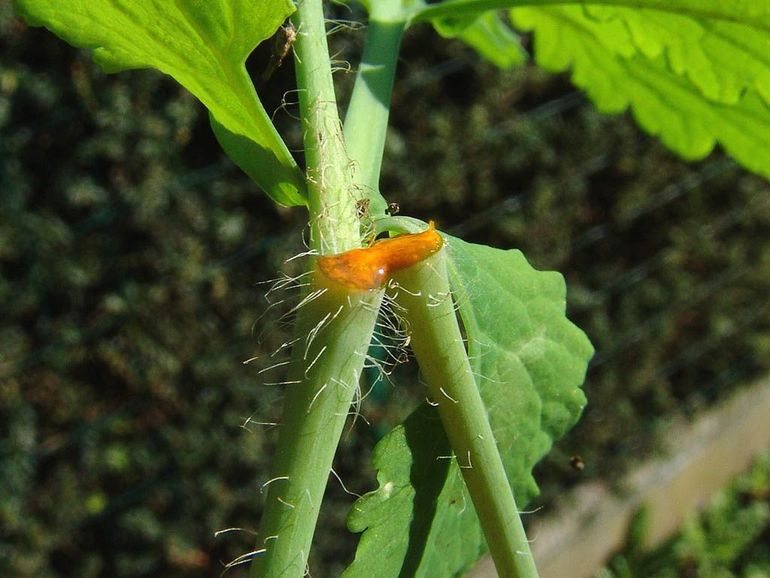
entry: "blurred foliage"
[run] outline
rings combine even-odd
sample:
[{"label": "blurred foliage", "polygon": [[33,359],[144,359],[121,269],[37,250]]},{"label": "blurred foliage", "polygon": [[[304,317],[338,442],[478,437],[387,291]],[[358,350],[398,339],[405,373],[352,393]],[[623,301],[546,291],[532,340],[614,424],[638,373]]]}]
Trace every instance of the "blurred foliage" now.
[{"label": "blurred foliage", "polygon": [[259,487],[269,466],[268,437],[248,434],[239,426],[254,412],[265,422],[279,417],[279,390],[254,387],[257,366],[245,366],[239,361],[277,348],[283,335],[268,333],[259,345],[252,335],[252,324],[266,309],[257,282],[274,277],[283,259],[302,247],[292,222],[221,156],[198,102],[168,79],[144,71],[105,77],[89,61],[42,30],[27,30],[4,9],[0,42],[0,188],[3,194],[0,215],[0,343],[0,411],[3,433],[0,448],[0,576],[85,576],[211,575],[225,561],[251,548],[252,535],[213,537],[213,531],[229,526],[252,527],[259,514]]},{"label": "blurred foliage", "polygon": [[[213,536],[214,531],[230,527],[254,528],[260,512],[260,486],[267,479],[275,429],[250,424],[251,433],[240,427],[249,416],[266,423],[280,420],[280,389],[261,383],[280,380],[280,371],[257,373],[276,361],[267,355],[287,340],[288,330],[262,297],[286,258],[302,250],[303,211],[278,211],[220,152],[199,104],[170,80],[142,70],[106,77],[85,56],[41,30],[27,29],[0,3],[0,522],[0,575],[41,577],[217,576],[223,562],[252,549],[253,537],[245,531]],[[654,434],[670,419],[686,415],[770,369],[770,249],[770,186],[716,155],[694,167],[677,160],[623,118],[605,118],[588,107],[564,79],[526,68],[500,73],[457,42],[436,40],[432,31],[417,28],[405,39],[383,176],[383,193],[409,215],[437,219],[443,229],[471,241],[523,249],[535,266],[562,270],[569,280],[571,317],[589,333],[599,352],[586,385],[590,405],[582,422],[545,461],[537,475],[546,498],[583,477],[612,477],[654,448]],[[402,367],[390,383],[376,389],[363,406],[364,417],[345,436],[335,467],[349,489],[360,493],[374,486],[367,459],[373,441],[423,397],[412,367]],[[342,530],[351,498],[333,480],[319,530],[314,575],[334,576],[352,556],[354,540]],[[294,149],[302,136],[292,115],[292,65],[286,62],[260,90],[264,102]],[[363,33],[345,26],[331,38],[337,58],[354,60]],[[259,49],[248,64],[258,79],[270,56]],[[568,466],[573,453],[584,457],[582,474]],[[342,94],[349,91],[352,75],[338,74]]]},{"label": "blurred foliage", "polygon": [[624,552],[616,556],[607,567],[597,574],[597,578],[764,578],[770,575],[770,551],[767,546],[770,539],[770,453],[760,458],[750,471],[736,480],[714,498],[704,512],[691,518],[685,525],[680,534],[662,546],[651,551],[646,551],[631,538]]}]

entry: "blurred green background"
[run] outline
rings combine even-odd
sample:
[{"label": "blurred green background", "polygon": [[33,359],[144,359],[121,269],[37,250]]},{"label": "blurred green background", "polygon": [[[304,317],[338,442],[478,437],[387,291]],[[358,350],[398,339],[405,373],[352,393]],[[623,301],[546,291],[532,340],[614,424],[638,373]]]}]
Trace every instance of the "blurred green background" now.
[{"label": "blurred green background", "polygon": [[651,551],[644,548],[640,539],[646,521],[643,509],[631,525],[625,548],[611,559],[608,565],[597,573],[596,578],[767,578],[770,573],[770,465],[770,452],[759,457],[751,468],[714,496],[701,514],[686,521],[678,535]]},{"label": "blurred green background", "polygon": [[[303,210],[278,210],[220,153],[200,104],[171,80],[146,70],[104,76],[85,54],[13,18],[8,2],[0,6],[0,576],[18,577],[216,576],[225,562],[253,548],[248,530],[213,536],[223,528],[255,529],[261,509],[260,485],[267,480],[276,429],[245,421],[279,422],[281,388],[262,384],[280,379],[280,372],[260,374],[273,350],[288,338],[279,307],[269,309],[263,282],[289,270],[284,260],[302,250]],[[770,186],[718,153],[697,164],[685,164],[637,129],[628,117],[603,117],[562,77],[549,76],[531,67],[501,73],[458,43],[441,40],[426,27],[408,33],[400,63],[382,184],[383,193],[407,215],[436,219],[441,229],[474,242],[522,249],[536,268],[561,270],[568,282],[570,317],[586,330],[598,350],[585,387],[590,402],[581,422],[538,468],[544,503],[579,481],[594,477],[616,479],[626,468],[654,452],[657,433],[669,423],[717,401],[770,370]],[[345,434],[334,468],[350,490],[361,493],[375,486],[369,460],[372,445],[423,397],[412,367],[402,367],[364,403],[362,419]],[[356,540],[344,530],[344,517],[354,498],[332,481],[311,564],[317,576],[336,576],[353,555]],[[291,146],[300,147],[291,64],[287,62],[259,92]],[[330,38],[337,58],[356,62],[363,31],[345,26]],[[255,78],[265,69],[270,51],[260,46],[248,63]],[[344,101],[353,74],[336,74]],[[569,465],[576,453],[586,462],[580,473]]]}]

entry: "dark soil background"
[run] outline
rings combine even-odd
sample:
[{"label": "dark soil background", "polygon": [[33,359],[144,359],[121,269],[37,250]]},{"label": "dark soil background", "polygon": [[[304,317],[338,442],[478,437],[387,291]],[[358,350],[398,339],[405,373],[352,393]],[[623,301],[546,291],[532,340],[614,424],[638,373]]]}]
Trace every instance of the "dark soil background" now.
[{"label": "dark soil background", "polygon": [[[146,70],[105,76],[86,54],[14,19],[7,3],[0,3],[0,575],[12,577],[199,577],[219,575],[225,562],[253,548],[253,537],[245,531],[213,536],[224,527],[255,528],[261,511],[260,485],[268,478],[275,429],[241,426],[249,416],[266,423],[280,420],[280,388],[262,385],[264,361],[243,365],[242,360],[274,350],[288,336],[262,295],[286,258],[300,251],[304,210],[278,210],[220,153],[201,105],[171,80]],[[770,366],[770,186],[717,153],[700,163],[685,164],[637,129],[628,116],[602,117],[564,78],[547,75],[531,67],[501,73],[459,43],[441,40],[427,27],[410,31],[404,41],[382,183],[383,193],[407,215],[436,219],[442,229],[474,242],[522,249],[536,268],[561,270],[568,282],[570,317],[586,330],[598,350],[585,386],[590,403],[582,420],[537,469],[546,508],[557,493],[591,476],[616,480],[627,467],[655,451],[657,433],[672,420],[683,419],[766,373]],[[345,435],[335,467],[349,489],[361,493],[374,487],[369,458],[373,444],[423,397],[412,367],[404,367],[364,403],[362,419]],[[356,540],[344,530],[344,515],[354,500],[332,479],[312,561],[313,576],[336,576],[352,557]],[[259,91],[288,141],[297,147],[300,133],[292,114],[292,70],[289,62]],[[356,62],[363,30],[345,27],[330,38],[339,59]],[[248,63],[256,78],[267,63],[267,52],[260,47]],[[349,92],[352,74],[337,73],[342,96]],[[575,454],[586,464],[581,472],[569,465]]]}]

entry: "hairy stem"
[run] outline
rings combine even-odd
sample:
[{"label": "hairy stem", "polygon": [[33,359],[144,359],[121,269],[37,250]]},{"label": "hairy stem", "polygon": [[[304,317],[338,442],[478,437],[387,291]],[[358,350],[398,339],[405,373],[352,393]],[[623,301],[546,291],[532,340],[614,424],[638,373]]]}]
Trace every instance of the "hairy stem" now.
[{"label": "hairy stem", "polygon": [[[281,431],[257,546],[251,569],[252,578],[286,577],[298,578],[306,574],[308,556],[321,504],[337,446],[359,384],[359,379],[372,335],[383,291],[374,291],[349,294],[329,285],[321,275],[314,274],[297,316]],[[304,133],[311,231],[310,246],[323,254],[336,253],[360,246],[360,232],[349,160],[346,154],[333,87],[321,0],[300,0],[293,20],[299,36],[295,44],[296,66]]]},{"label": "hairy stem", "polygon": [[305,574],[308,555],[322,499],[328,480],[333,458],[356,391],[382,295],[381,291],[347,295],[324,286],[322,282],[313,286],[323,293],[306,306],[298,323],[296,332],[301,338],[293,350],[279,444],[276,454],[257,550],[266,550],[252,565],[252,577],[300,577]]},{"label": "hairy stem", "polygon": [[410,329],[411,345],[434,402],[438,403],[439,414],[474,504],[499,576],[509,578],[537,578],[537,572],[509,483],[467,355],[454,308],[447,277],[445,251],[441,251],[420,265],[404,270],[394,277],[401,288],[396,296],[397,302],[406,309],[405,317]]},{"label": "hairy stem", "polygon": [[295,44],[295,63],[303,128],[311,230],[310,246],[322,254],[337,253],[360,246],[360,234],[355,202],[360,198],[352,184],[352,166],[346,152],[333,84],[322,4],[321,0],[300,0],[293,21],[298,34]]}]

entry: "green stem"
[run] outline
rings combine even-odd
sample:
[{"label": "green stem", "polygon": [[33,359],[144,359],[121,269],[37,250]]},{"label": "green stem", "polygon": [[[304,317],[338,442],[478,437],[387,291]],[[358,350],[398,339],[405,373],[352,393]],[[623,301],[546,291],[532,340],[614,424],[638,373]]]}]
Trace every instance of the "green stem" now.
[{"label": "green stem", "polygon": [[506,578],[537,578],[537,571],[487,415],[472,372],[452,301],[447,275],[445,251],[441,251],[420,265],[404,270],[394,277],[398,284],[396,301],[406,309],[405,316],[411,335],[411,345],[433,399],[437,403],[440,416],[475,507],[499,576]]},{"label": "green stem", "polygon": [[356,163],[355,184],[362,187],[370,201],[370,210],[373,215],[384,215],[387,204],[379,192],[379,179],[388,123],[391,95],[399,50],[405,24],[400,0],[377,0],[372,2],[367,35],[361,62],[345,120],[344,133],[350,158]]},{"label": "green stem", "polygon": [[258,549],[265,548],[265,553],[253,561],[251,578],[266,577],[299,578],[305,574],[308,554],[334,455],[356,391],[382,296],[381,291],[347,295],[321,285],[317,289],[327,291],[304,308],[295,333],[302,339],[294,347],[279,441],[261,527]]},{"label": "green stem", "polygon": [[332,77],[322,4],[321,0],[300,0],[293,18],[294,25],[297,30],[297,39],[294,46],[297,81],[304,134],[304,141],[311,227],[310,246],[322,254],[337,253],[360,246],[360,234],[356,203],[359,198],[351,182],[351,167],[343,138]]},{"label": "green stem", "polygon": [[[348,294],[329,286],[321,275],[314,275],[297,315],[281,431],[260,530],[260,538],[250,574],[253,578],[298,578],[305,575],[310,547],[334,455],[353,400],[358,390],[360,376],[373,331],[383,292],[376,291]],[[360,230],[350,173],[350,163],[345,150],[332,81],[321,0],[300,0],[293,20],[299,36],[295,44],[296,66],[304,130],[311,232],[310,245],[321,253],[337,253],[360,246]]]}]

